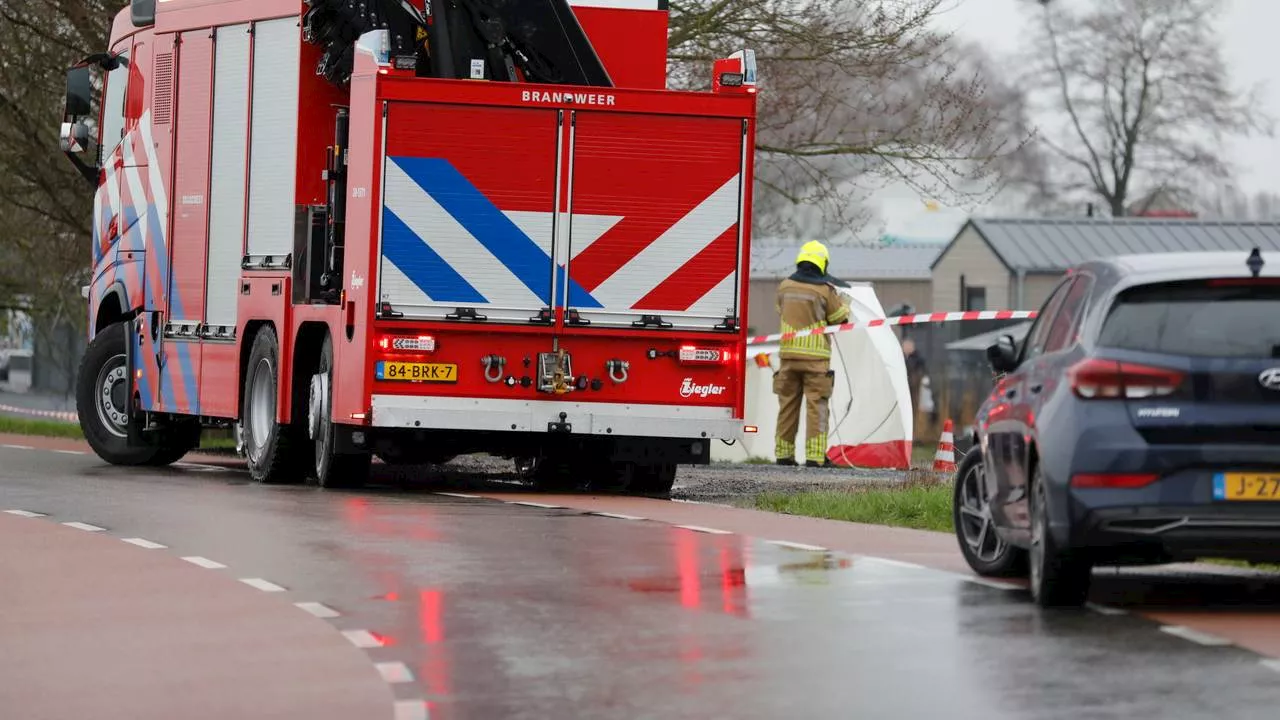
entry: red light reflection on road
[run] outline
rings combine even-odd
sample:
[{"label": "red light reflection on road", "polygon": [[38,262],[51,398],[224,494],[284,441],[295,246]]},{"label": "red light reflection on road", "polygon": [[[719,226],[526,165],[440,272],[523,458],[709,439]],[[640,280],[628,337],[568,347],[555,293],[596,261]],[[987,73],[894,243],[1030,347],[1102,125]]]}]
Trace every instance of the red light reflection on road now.
[{"label": "red light reflection on road", "polygon": [[370,504],[367,498],[359,497],[352,497],[344,500],[342,504],[343,518],[350,529],[369,534],[384,537],[406,538],[416,540],[431,541],[440,540],[439,532],[430,524],[434,511],[428,507],[403,507],[386,508]]},{"label": "red light reflection on road", "polygon": [[691,532],[683,530],[674,530],[676,535],[677,564],[680,583],[681,606],[692,609],[699,609],[701,602],[701,590],[700,583],[697,540]]},{"label": "red light reflection on road", "polygon": [[450,658],[444,642],[444,593],[437,589],[420,589],[419,594],[419,607],[418,611],[421,636],[426,647],[425,655],[420,667],[420,676],[428,692],[434,695],[447,696],[451,694]]}]

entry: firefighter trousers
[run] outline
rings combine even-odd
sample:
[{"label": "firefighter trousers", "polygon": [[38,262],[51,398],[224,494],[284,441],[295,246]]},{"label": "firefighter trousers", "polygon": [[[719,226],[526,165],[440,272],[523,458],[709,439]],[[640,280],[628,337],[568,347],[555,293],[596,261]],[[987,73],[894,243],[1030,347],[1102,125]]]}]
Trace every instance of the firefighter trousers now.
[{"label": "firefighter trousers", "polygon": [[829,369],[829,362],[824,360],[804,360],[782,359],[780,370],[774,375],[773,389],[779,400],[775,452],[778,459],[794,458],[802,401],[807,405],[805,450],[805,461],[824,462],[826,458],[830,398],[832,393],[834,373]]}]

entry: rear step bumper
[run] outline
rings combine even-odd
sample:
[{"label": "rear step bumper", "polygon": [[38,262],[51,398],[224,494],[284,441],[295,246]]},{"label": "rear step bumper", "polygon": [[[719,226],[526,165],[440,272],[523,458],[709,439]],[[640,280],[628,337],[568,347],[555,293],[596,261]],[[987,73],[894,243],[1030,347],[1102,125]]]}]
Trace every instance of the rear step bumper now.
[{"label": "rear step bumper", "polygon": [[373,395],[372,400],[372,425],[376,427],[424,429],[524,432],[561,432],[584,435],[608,435],[626,437],[737,439],[742,438],[743,420],[732,418],[732,408],[640,404],[592,403],[390,395]]}]

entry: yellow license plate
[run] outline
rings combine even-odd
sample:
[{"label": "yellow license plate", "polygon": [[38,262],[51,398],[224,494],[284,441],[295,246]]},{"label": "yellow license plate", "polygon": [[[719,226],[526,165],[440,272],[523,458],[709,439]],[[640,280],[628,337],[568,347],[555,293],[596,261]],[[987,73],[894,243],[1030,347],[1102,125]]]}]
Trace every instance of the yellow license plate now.
[{"label": "yellow license plate", "polygon": [[1236,501],[1280,501],[1280,474],[1250,473],[1219,473],[1214,476],[1213,495],[1215,500]]},{"label": "yellow license plate", "polygon": [[452,383],[457,382],[458,374],[456,364],[379,361],[375,367],[375,376],[377,380],[392,381],[433,382]]}]

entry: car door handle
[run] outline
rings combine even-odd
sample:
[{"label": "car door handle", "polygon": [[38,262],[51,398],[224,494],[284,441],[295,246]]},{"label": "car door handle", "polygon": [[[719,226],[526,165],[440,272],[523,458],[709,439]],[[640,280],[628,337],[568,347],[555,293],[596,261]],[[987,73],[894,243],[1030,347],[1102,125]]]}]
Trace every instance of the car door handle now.
[{"label": "car door handle", "polygon": [[1030,387],[1030,392],[1033,394],[1037,394],[1043,390],[1043,384],[1037,384]]}]

